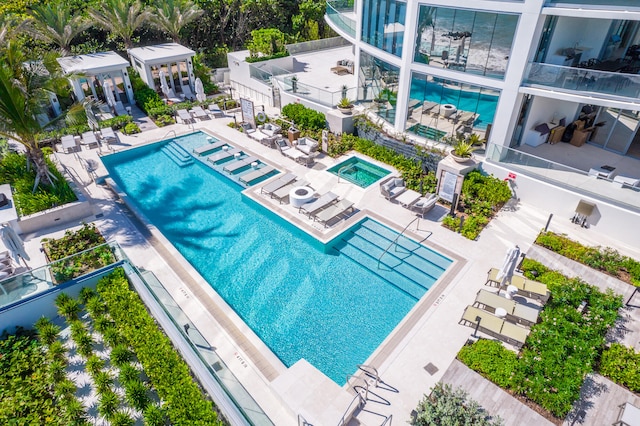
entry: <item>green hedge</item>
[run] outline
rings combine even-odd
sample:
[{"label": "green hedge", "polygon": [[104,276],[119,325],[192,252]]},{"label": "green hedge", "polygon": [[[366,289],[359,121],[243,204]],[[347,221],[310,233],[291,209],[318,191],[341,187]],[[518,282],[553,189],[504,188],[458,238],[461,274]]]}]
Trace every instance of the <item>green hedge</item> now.
[{"label": "green hedge", "polygon": [[101,279],[97,285],[97,290],[107,305],[110,314],[124,338],[136,354],[146,373],[160,397],[165,403],[164,407],[173,424],[186,425],[221,425],[225,423],[219,419],[211,401],[206,399],[191,376],[189,368],[172,346],[170,341],[159,328],[136,293],[129,289],[129,284],[123,269],[118,269],[111,274]]},{"label": "green hedge", "polygon": [[287,105],[282,108],[283,115],[295,123],[295,126],[301,129],[312,130],[314,131],[326,128],[326,119],[325,115],[310,108],[308,108],[301,104],[295,103]]},{"label": "green hedge", "polygon": [[640,286],[640,262],[636,260],[622,255],[612,248],[593,247],[585,246],[577,242],[570,239],[565,235],[559,235],[550,231],[540,233],[535,242],[540,245],[557,253],[598,270],[605,272],[624,281],[630,282],[636,286]]},{"label": "green hedge", "polygon": [[[515,360],[498,347],[499,343],[487,343],[482,340],[464,348],[460,353],[460,360],[499,385],[535,402],[558,418],[565,417],[579,397],[585,375],[592,371],[605,346],[605,335],[618,318],[618,310],[622,305],[622,299],[611,292],[604,293],[578,279],[570,279],[530,259],[525,259],[522,267],[529,278],[534,270],[539,274],[538,279],[549,287],[552,296],[540,315],[540,322],[534,325],[519,358]],[[583,300],[588,303],[584,314],[577,311]]]},{"label": "green hedge", "polygon": [[77,197],[66,180],[51,161],[47,158],[51,148],[44,148],[45,160],[54,179],[55,185],[51,186],[40,183],[34,192],[34,188],[36,176],[34,165],[28,167],[25,154],[9,153],[0,161],[0,184],[9,183],[13,190],[13,196],[16,208],[20,216],[25,216],[75,201]]},{"label": "green hedge", "polygon": [[618,343],[613,343],[610,347],[603,352],[600,364],[600,373],[617,383],[628,388],[632,391],[637,393],[640,392],[640,353],[634,351],[634,349]]}]

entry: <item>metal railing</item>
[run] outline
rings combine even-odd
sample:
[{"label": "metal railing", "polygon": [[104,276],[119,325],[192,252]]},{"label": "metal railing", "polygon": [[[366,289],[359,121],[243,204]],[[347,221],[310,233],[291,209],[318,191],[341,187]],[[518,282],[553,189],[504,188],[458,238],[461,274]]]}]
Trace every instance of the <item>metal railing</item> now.
[{"label": "metal railing", "polygon": [[349,164],[342,167],[338,170],[338,184],[340,181],[341,173],[345,170],[347,170],[355,167],[355,165],[353,164]]},{"label": "metal railing", "polygon": [[526,85],[544,86],[567,91],[587,92],[593,94],[613,95],[635,101],[640,95],[640,75],[620,72],[612,72],[586,68],[579,68],[532,62],[527,65],[523,82]]},{"label": "metal railing", "polygon": [[353,19],[346,16],[345,12],[353,13],[353,5],[348,2],[340,1],[331,1],[326,3],[326,15],[331,22],[350,37],[355,38],[356,34],[356,21]]},{"label": "metal railing", "polygon": [[421,218],[417,217],[410,222],[405,227],[396,237],[389,245],[381,255],[379,256],[377,264],[377,267],[379,270],[382,257],[388,252],[391,247],[395,245],[397,246],[397,242],[400,237],[403,236],[404,232],[408,229],[411,224],[420,219]]}]

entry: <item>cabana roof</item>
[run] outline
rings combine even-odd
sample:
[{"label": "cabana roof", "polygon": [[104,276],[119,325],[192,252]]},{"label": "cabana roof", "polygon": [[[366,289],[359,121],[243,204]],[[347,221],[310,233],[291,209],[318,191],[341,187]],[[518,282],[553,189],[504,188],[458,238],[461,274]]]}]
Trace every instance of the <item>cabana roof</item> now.
[{"label": "cabana roof", "polygon": [[174,61],[184,60],[196,54],[195,51],[176,43],[165,43],[165,44],[143,47],[134,48],[129,50],[129,55],[143,64],[149,65],[160,64],[165,64]]},{"label": "cabana roof", "polygon": [[129,65],[128,61],[114,51],[104,52],[58,58],[57,59],[64,73],[81,73],[89,75],[96,75],[126,69]]}]

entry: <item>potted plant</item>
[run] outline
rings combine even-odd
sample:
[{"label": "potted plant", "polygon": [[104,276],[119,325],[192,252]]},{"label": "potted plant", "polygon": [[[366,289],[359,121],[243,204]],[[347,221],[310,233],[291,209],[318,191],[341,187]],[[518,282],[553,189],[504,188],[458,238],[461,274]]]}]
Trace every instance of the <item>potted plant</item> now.
[{"label": "potted plant", "polygon": [[344,97],[338,102],[337,107],[343,114],[351,114],[354,106],[352,102],[348,98]]},{"label": "potted plant", "polygon": [[451,157],[458,163],[463,163],[472,159],[473,159],[473,152],[475,148],[472,143],[471,143],[462,139],[457,141],[453,146],[453,148],[450,153]]}]

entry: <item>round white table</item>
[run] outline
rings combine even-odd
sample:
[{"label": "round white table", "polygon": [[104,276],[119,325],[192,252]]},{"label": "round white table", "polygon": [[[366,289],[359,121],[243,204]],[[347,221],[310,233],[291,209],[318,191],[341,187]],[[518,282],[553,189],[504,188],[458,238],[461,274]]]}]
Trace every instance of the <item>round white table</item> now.
[{"label": "round white table", "polygon": [[516,293],[517,295],[518,289],[518,288],[512,285],[508,285],[505,294],[505,298],[509,299],[511,300]]},{"label": "round white table", "polygon": [[495,309],[495,316],[499,318],[505,318],[507,314],[507,311],[503,308],[499,307]]},{"label": "round white table", "polygon": [[457,109],[455,105],[449,104],[445,104],[441,106],[441,115],[446,118],[450,117],[451,115],[457,111]]},{"label": "round white table", "polygon": [[289,194],[289,198],[291,206],[298,208],[304,204],[310,201],[314,196],[314,191],[312,188],[305,186],[295,187],[290,190]]}]

